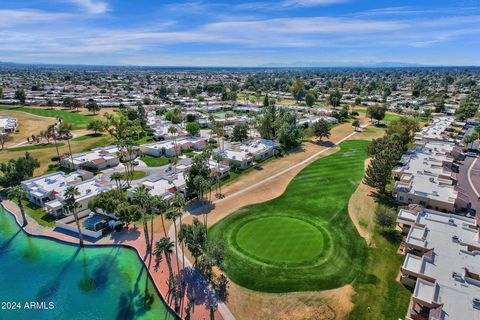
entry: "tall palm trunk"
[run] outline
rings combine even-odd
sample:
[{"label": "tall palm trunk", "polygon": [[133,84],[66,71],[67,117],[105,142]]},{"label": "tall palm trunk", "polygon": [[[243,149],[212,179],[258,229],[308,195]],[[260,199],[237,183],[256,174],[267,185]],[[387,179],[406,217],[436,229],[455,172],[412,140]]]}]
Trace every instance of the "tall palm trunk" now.
[{"label": "tall palm trunk", "polygon": [[208,233],[208,215],[205,211],[204,215],[205,217],[204,216],[205,226],[205,233],[207,237]]},{"label": "tall palm trunk", "polygon": [[128,167],[127,164],[124,164],[124,167],[125,175],[124,179],[127,184],[127,186],[130,186],[129,177]]},{"label": "tall palm trunk", "polygon": [[153,243],[154,237],[154,217],[152,212],[151,219],[151,229],[150,233],[151,231],[150,238],[150,248],[154,242]]},{"label": "tall palm trunk", "polygon": [[22,227],[24,227],[28,224],[24,208],[21,197],[18,197],[18,205],[22,216],[23,222]]},{"label": "tall palm trunk", "polygon": [[83,234],[82,234],[79,220],[78,215],[76,211],[77,210],[73,210],[72,214],[74,215],[75,220],[79,236],[79,243],[82,248],[84,245]]},{"label": "tall palm trunk", "polygon": [[220,166],[219,159],[217,162],[217,169],[218,179],[217,184],[218,182],[217,188],[219,188],[219,193],[221,196],[221,189],[220,176],[221,178]]},{"label": "tall palm trunk", "polygon": [[164,233],[164,235],[166,238],[167,234],[164,221],[163,214],[159,215],[161,216],[161,220],[162,226]]},{"label": "tall palm trunk", "polygon": [[175,235],[175,247],[176,255],[177,267],[178,275],[180,275],[180,267],[178,255],[178,245],[177,230],[176,219],[177,218],[173,219]]},{"label": "tall palm trunk", "polygon": [[[182,270],[185,270],[185,253],[184,242],[182,239],[181,243],[182,253]],[[182,224],[181,223],[180,228],[182,228]]]},{"label": "tall palm trunk", "polygon": [[53,134],[53,137],[55,146],[58,159],[59,163],[60,161],[60,157],[59,150],[56,137],[56,134]]},{"label": "tall palm trunk", "polygon": [[146,214],[145,207],[143,211],[142,209],[143,221],[144,233],[146,244],[146,248],[147,252],[150,252],[150,245],[148,232],[148,228],[146,218]]},{"label": "tall palm trunk", "polygon": [[169,286],[171,290],[173,285],[174,293],[174,298],[175,310],[178,311],[179,309],[177,293],[177,289],[175,285],[175,281],[171,264],[171,258],[169,253],[168,255],[165,251],[164,253],[166,260],[167,266],[169,270],[170,283]]},{"label": "tall palm trunk", "polygon": [[69,149],[71,161],[72,166],[72,170],[76,170],[75,169],[73,158],[73,154],[71,148],[70,139],[67,139],[67,141]]}]

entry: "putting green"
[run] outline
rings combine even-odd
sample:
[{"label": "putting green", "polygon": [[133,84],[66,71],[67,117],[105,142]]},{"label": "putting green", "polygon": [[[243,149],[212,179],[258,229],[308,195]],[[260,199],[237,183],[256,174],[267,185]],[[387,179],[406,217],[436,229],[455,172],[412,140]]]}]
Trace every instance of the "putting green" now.
[{"label": "putting green", "polygon": [[[313,259],[321,253],[323,248],[323,235],[315,225],[302,220],[290,217],[275,216],[256,219],[249,221],[239,228],[238,232],[234,236],[238,246],[244,253],[267,263],[282,263],[296,261],[301,261]],[[305,246],[306,242],[309,245]]]},{"label": "putting green", "polygon": [[280,197],[263,203],[247,206],[229,215],[211,227],[209,231],[209,238],[223,241],[226,247],[225,262],[225,269],[231,280],[240,285],[254,290],[270,292],[280,292],[322,290],[336,288],[353,282],[361,271],[366,260],[367,248],[365,241],[359,235],[348,214],[348,202],[364,175],[364,162],[367,157],[366,148],[369,142],[360,140],[342,142],[338,152],[315,161],[303,170],[291,181],[286,190]]}]

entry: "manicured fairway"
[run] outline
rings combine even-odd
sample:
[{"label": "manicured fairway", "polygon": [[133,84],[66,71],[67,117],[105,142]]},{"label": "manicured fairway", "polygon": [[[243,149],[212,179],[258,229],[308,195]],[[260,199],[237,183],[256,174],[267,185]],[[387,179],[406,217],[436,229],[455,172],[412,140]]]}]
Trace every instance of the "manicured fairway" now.
[{"label": "manicured fairway", "polygon": [[20,111],[29,113],[40,116],[56,118],[57,117],[62,117],[64,120],[73,124],[74,129],[79,129],[86,128],[89,122],[95,118],[78,113],[62,110],[51,109],[39,108],[19,107],[5,106],[0,106],[0,110],[9,110]]},{"label": "manicured fairway", "polygon": [[367,246],[356,230],[348,215],[348,200],[363,177],[368,141],[345,141],[341,146],[341,151],[316,161],[300,172],[291,182],[282,196],[267,202],[243,208],[225,218],[210,228],[209,237],[224,240],[227,249],[225,260],[227,274],[235,283],[254,290],[272,292],[283,292],[332,289],[353,282],[361,271],[367,255]]},{"label": "manicured fairway", "polygon": [[[236,237],[238,248],[249,253],[255,253],[259,260],[263,260],[267,263],[290,262],[298,262],[311,259],[322,252],[323,246],[323,241],[322,232],[314,225],[308,222],[288,217],[276,216],[248,220],[239,230]],[[303,244],[308,242],[309,244],[306,248]]]},{"label": "manicured fairway", "polygon": [[[41,149],[55,148],[55,144],[53,143],[47,143],[49,144],[32,145],[28,145],[20,147],[10,148],[6,150],[12,152],[23,151],[27,151]],[[57,143],[57,147],[61,147],[65,145],[64,143]]]}]

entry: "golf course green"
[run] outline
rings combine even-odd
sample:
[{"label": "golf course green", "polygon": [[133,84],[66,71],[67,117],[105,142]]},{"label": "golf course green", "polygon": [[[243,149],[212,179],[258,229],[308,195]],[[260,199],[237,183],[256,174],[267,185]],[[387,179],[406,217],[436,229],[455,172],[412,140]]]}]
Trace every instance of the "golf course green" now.
[{"label": "golf course green", "polygon": [[367,157],[366,149],[369,142],[361,140],[344,141],[339,151],[329,156],[317,160],[304,169],[291,181],[283,195],[270,201],[245,207],[228,216],[210,228],[209,238],[223,240],[226,246],[225,269],[231,280],[240,285],[253,290],[269,292],[281,292],[321,290],[336,288],[352,282],[360,274],[367,255],[367,246],[363,238],[359,235],[348,214],[348,200],[364,176],[364,162]]}]

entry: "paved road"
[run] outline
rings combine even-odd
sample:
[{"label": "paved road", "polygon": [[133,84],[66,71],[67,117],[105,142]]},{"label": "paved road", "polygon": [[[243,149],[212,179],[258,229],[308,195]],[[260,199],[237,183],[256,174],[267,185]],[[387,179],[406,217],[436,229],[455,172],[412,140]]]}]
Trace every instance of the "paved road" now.
[{"label": "paved road", "polygon": [[471,157],[466,157],[464,161],[463,160],[459,167],[458,182],[459,186],[466,192],[472,205],[472,208],[476,210],[479,215],[480,213],[480,203],[479,199],[480,189],[480,159]]}]

